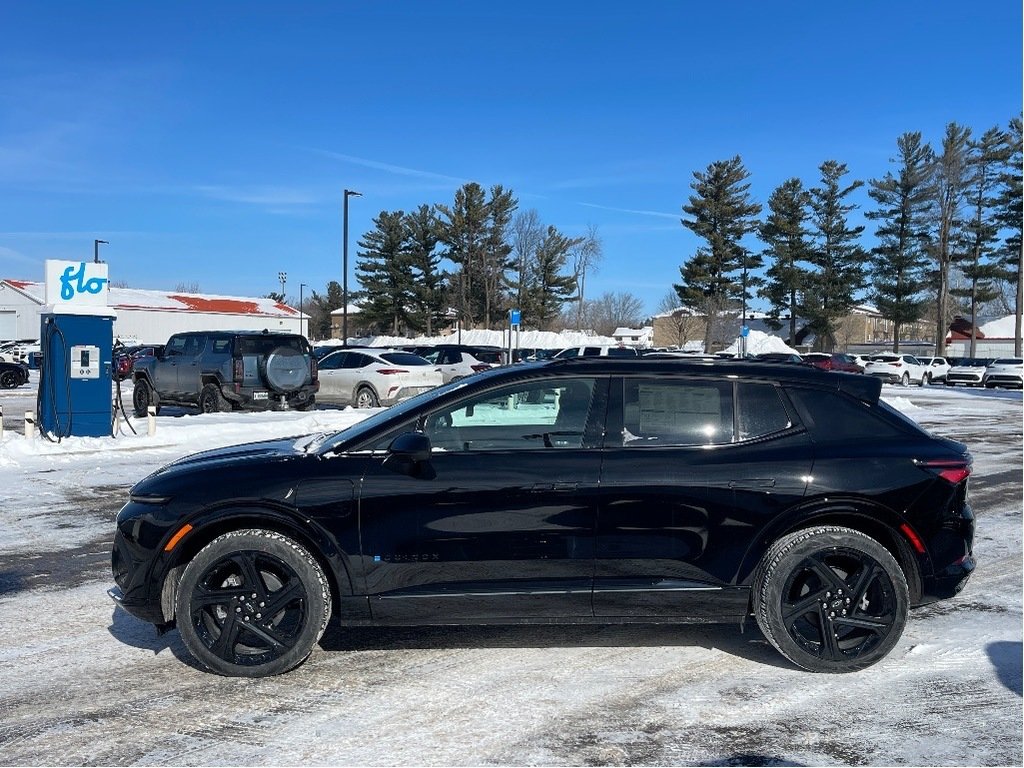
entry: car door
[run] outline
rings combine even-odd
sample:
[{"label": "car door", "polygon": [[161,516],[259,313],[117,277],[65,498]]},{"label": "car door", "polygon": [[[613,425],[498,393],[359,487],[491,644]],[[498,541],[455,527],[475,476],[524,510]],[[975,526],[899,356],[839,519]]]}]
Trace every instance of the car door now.
[{"label": "car door", "polygon": [[594,600],[594,615],[612,617],[643,616],[709,617],[742,616],[750,594],[733,583],[755,530],[802,497],[812,462],[809,439],[796,424],[782,396],[772,383],[739,383],[729,378],[627,377],[612,382],[597,527]]},{"label": "car door", "polygon": [[382,461],[364,476],[360,489],[360,525],[366,589],[375,619],[386,621],[446,621],[550,617],[583,617],[592,615],[591,600],[596,509],[601,458],[600,446],[608,381],[594,376],[568,379],[526,381],[466,396],[420,417],[419,423],[432,444],[430,459],[412,476]]},{"label": "car door", "polygon": [[188,335],[183,352],[177,366],[177,374],[178,390],[182,398],[194,402],[198,402],[199,394],[202,388],[201,378],[202,370],[202,356],[207,344],[207,334],[194,333]]},{"label": "car door", "polygon": [[344,393],[344,376],[343,369],[346,358],[351,353],[344,351],[336,351],[324,356],[318,363],[318,376],[320,384],[320,388],[317,396],[318,400],[336,403],[345,404],[349,402]]},{"label": "car door", "polygon": [[157,358],[154,364],[155,379],[154,383],[160,396],[172,400],[180,400],[181,390],[179,384],[179,367],[185,359],[184,355],[189,336],[185,334],[171,336],[165,348],[163,354]]}]

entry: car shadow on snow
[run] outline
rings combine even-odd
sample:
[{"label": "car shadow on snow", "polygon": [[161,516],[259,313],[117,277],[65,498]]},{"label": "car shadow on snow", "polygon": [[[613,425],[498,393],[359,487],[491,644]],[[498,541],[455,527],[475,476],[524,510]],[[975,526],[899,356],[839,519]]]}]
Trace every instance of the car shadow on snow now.
[{"label": "car shadow on snow", "polygon": [[199,671],[205,671],[192,657],[185,647],[177,631],[170,631],[159,635],[154,625],[133,616],[118,606],[114,606],[108,630],[113,638],[126,645],[153,652],[155,656],[168,649],[174,657],[183,663]]},{"label": "car shadow on snow", "polygon": [[699,647],[716,650],[761,664],[792,670],[797,670],[769,644],[754,622],[747,622],[742,633],[735,624],[672,625],[668,624],[582,625],[497,625],[390,627],[340,627],[332,624],[321,639],[320,646],[329,653],[341,651],[498,648],[536,649],[541,648],[689,647]]},{"label": "car shadow on snow", "polygon": [[996,671],[999,681],[1008,689],[1018,696],[1022,696],[1022,654],[1024,654],[1024,644],[1017,642],[1002,641],[988,644],[986,650],[992,664]]}]

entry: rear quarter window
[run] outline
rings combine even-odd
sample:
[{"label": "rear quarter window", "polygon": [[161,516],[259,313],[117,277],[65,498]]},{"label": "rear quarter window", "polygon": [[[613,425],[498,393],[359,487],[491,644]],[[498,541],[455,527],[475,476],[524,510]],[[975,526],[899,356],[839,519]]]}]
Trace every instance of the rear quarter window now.
[{"label": "rear quarter window", "polygon": [[793,425],[792,421],[776,387],[770,384],[748,383],[739,383],[737,389],[737,415],[738,437],[740,441],[755,439],[786,430]]},{"label": "rear quarter window", "polygon": [[296,336],[260,336],[258,337],[240,337],[236,339],[236,353],[240,355],[268,355],[276,349],[283,347],[292,349],[302,354],[306,354],[310,352],[308,344],[304,338]]},{"label": "rear quarter window", "polygon": [[890,438],[905,435],[907,430],[895,424],[883,415],[880,406],[873,406],[840,393],[824,390],[793,388],[787,391],[815,439],[820,442],[835,442],[853,439]]}]

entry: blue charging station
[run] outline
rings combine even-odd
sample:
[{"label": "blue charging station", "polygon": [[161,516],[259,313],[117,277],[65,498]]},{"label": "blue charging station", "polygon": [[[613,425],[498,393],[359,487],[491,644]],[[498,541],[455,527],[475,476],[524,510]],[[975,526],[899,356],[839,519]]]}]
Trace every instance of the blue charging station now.
[{"label": "blue charging station", "polygon": [[114,314],[81,314],[55,311],[41,314],[41,340],[42,362],[37,403],[38,424],[43,432],[58,438],[76,436],[110,437],[112,429],[111,371]]}]

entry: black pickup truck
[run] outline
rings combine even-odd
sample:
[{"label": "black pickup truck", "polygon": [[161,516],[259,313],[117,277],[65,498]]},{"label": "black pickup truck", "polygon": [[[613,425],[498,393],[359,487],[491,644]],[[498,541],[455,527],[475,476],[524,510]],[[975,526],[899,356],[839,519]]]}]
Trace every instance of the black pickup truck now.
[{"label": "black pickup truck", "polygon": [[301,335],[263,331],[194,331],[173,335],[161,351],[135,359],[132,374],[134,384],[133,405],[136,416],[145,416],[149,406],[173,405],[198,408],[203,413],[236,410],[306,410],[314,405],[319,384],[316,360],[308,341]]}]

